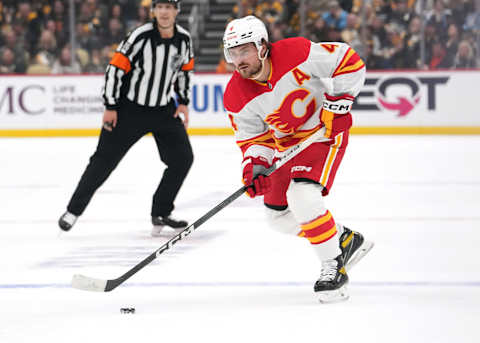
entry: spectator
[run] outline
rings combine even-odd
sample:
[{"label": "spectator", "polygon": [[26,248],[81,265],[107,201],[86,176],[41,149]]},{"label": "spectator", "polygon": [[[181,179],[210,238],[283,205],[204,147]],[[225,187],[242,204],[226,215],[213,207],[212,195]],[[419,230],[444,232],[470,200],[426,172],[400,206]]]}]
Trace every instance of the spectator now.
[{"label": "spectator", "polygon": [[47,64],[50,68],[52,66],[55,60],[57,53],[57,43],[54,34],[48,30],[44,30],[41,34],[39,42],[35,56],[37,63]]},{"label": "spectator", "polygon": [[137,27],[142,25],[146,23],[150,20],[150,11],[148,7],[143,6],[139,6],[137,11],[137,15],[136,19],[127,21],[127,31],[130,31]]},{"label": "spectator", "polygon": [[94,1],[93,3],[89,1],[90,2],[82,2],[80,6],[80,12],[78,17],[78,21],[82,23],[87,23],[85,24],[91,23],[94,18],[95,12],[95,5]]},{"label": "spectator", "polygon": [[403,53],[404,61],[403,67],[409,69],[415,69],[420,67],[420,53],[421,31],[421,19],[418,17],[413,17],[409,25],[408,31],[404,39],[404,49]]},{"label": "spectator", "polygon": [[54,30],[49,26],[47,26],[47,29],[52,30],[59,45],[62,45],[66,43],[69,37],[70,32],[69,29],[69,20],[63,2],[59,0],[56,0],[53,6],[53,10],[50,19],[54,22],[55,30]]},{"label": "spectator", "polygon": [[394,24],[392,22],[387,28],[387,40],[384,49],[382,51],[385,63],[384,68],[387,69],[396,68],[396,69],[405,67],[403,65],[404,58],[403,57],[404,49],[403,45],[404,43],[402,35],[402,29]]},{"label": "spectator", "polygon": [[387,62],[385,58],[385,52],[388,40],[388,34],[385,28],[384,21],[384,16],[376,16],[373,20],[370,30],[371,41],[372,47],[371,56],[375,56],[375,64],[378,69],[383,69],[387,68]]},{"label": "spectator", "polygon": [[445,46],[443,44],[440,40],[436,40],[433,44],[432,51],[432,57],[429,62],[429,69],[433,70],[434,69],[446,69],[452,67],[452,63],[448,59],[448,58]]},{"label": "spectator", "polygon": [[101,50],[97,48],[93,48],[90,53],[90,58],[88,63],[85,67],[83,71],[86,73],[100,73],[98,74],[104,73],[105,69],[108,64],[108,60],[107,59],[103,59],[102,56]]},{"label": "spectator", "polygon": [[123,23],[124,21],[122,9],[120,5],[118,4],[113,4],[112,8],[111,9],[110,17],[118,19],[119,21]]},{"label": "spectator", "polygon": [[[290,23],[294,15],[298,12],[299,2],[301,0],[285,0],[284,7],[284,22],[289,23]],[[309,10],[311,10],[311,6],[309,3]]]},{"label": "spectator", "polygon": [[[468,14],[465,20],[465,25],[464,23],[463,29],[467,32],[473,48],[474,48],[474,52],[478,59],[480,55],[480,0],[476,0],[474,4],[475,10]],[[480,61],[477,61],[477,65],[479,65]]]},{"label": "spectator", "polygon": [[[286,13],[285,15],[290,18],[289,21],[284,21],[288,24],[289,28],[289,32],[286,36],[298,36],[298,35],[300,31],[300,22],[301,18],[299,13],[297,10],[297,12],[290,16]],[[318,12],[312,9],[312,5],[310,3],[306,8],[306,18],[305,27],[309,27],[313,26],[316,19],[320,16]]]},{"label": "spectator", "polygon": [[242,16],[251,15],[253,15],[257,6],[257,0],[242,0],[239,4],[237,3],[232,9],[229,20],[228,21],[238,18]]},{"label": "spectator", "polygon": [[262,18],[265,23],[271,24],[279,21],[283,19],[285,14],[283,6],[281,2],[276,0],[262,0],[257,6],[255,10],[255,15],[260,18]]},{"label": "spectator", "polygon": [[428,69],[428,64],[429,62],[432,58],[433,50],[433,46],[434,42],[438,40],[436,30],[434,23],[429,23],[427,22],[424,32],[425,38],[424,37],[425,45],[425,62],[424,60],[425,65],[420,66],[421,69]]},{"label": "spectator", "polygon": [[376,70],[383,69],[383,58],[380,57],[382,56],[376,55],[374,53],[374,46],[373,42],[370,42],[366,44],[366,46],[365,61],[367,70]]},{"label": "spectator", "polygon": [[427,13],[427,24],[434,24],[437,35],[439,35],[442,40],[446,38],[446,34],[448,26],[450,20],[451,12],[449,9],[445,9],[444,0],[435,0],[433,10]]},{"label": "spectator", "polygon": [[270,25],[270,40],[271,42],[275,42],[285,38],[285,32],[287,31],[288,27],[289,26],[282,22],[277,22],[275,23]]},{"label": "spectator", "polygon": [[102,44],[104,45],[111,46],[115,46],[123,39],[125,35],[123,26],[121,22],[116,18],[113,18],[108,21],[108,30],[104,36],[103,37]]},{"label": "spectator", "polygon": [[457,27],[461,28],[464,23],[466,18],[469,11],[473,11],[473,6],[472,1],[464,0],[450,0],[451,14],[452,23],[455,23]]},{"label": "spectator", "polygon": [[356,51],[361,44],[359,33],[358,19],[357,15],[356,15],[352,13],[347,16],[347,24],[344,30],[342,30],[341,34],[341,38],[343,42],[347,43],[353,48],[354,48]]},{"label": "spectator", "polygon": [[[480,66],[480,0],[332,0],[304,0],[305,16],[300,15],[300,0],[240,0],[232,9],[231,20],[241,15],[256,14],[262,16],[268,24],[271,41],[299,35],[301,26],[305,29],[304,36],[314,41],[343,41],[352,46],[360,56],[370,59],[366,63],[381,69],[388,68],[429,69],[435,40],[442,40],[446,52],[445,63],[452,65],[457,58],[459,41],[468,41],[477,61],[476,66]],[[15,56],[16,71],[23,72],[33,65],[33,70],[44,72],[50,69],[61,51],[56,48],[70,43],[69,2],[60,0],[0,0],[0,48],[9,47]],[[77,47],[76,54],[84,71],[97,72],[104,61],[103,56],[110,55],[127,32],[149,21],[151,0],[74,0],[76,12],[75,29]],[[425,65],[420,64],[420,29],[423,13],[425,13]],[[364,40],[368,41],[371,50],[367,55]],[[95,57],[88,56],[94,51]],[[417,15],[422,7],[422,15]],[[52,35],[43,33],[48,30]],[[367,33],[360,33],[361,28]]]},{"label": "spectator", "polygon": [[406,32],[410,21],[412,17],[412,13],[407,5],[407,0],[396,0],[392,5],[392,9],[390,15],[389,13],[388,20],[389,24],[394,24],[400,28],[404,32]]},{"label": "spectator", "polygon": [[328,31],[329,31],[326,25],[325,21],[322,17],[318,17],[315,21],[312,28],[311,29],[311,40],[315,42],[320,42],[327,41],[328,37]]},{"label": "spectator", "polygon": [[472,31],[478,35],[479,33],[480,35],[480,1],[478,0],[475,3],[475,10],[470,13],[466,16],[465,21],[463,27],[464,30],[468,31]]},{"label": "spectator", "polygon": [[341,8],[337,0],[333,0],[329,2],[329,11],[323,14],[323,18],[329,28],[333,29],[337,31],[341,31],[346,28],[347,22],[347,12]]},{"label": "spectator", "polygon": [[342,9],[348,13],[350,13],[352,12],[353,4],[353,0],[339,0],[339,4]]},{"label": "spectator", "polygon": [[15,12],[15,10],[13,6],[7,6],[3,1],[1,2],[0,3],[0,27],[4,28],[11,24],[13,20]]},{"label": "spectator", "polygon": [[12,30],[6,30],[4,37],[4,41],[3,45],[7,48],[11,50],[15,58],[15,72],[20,73],[24,73],[27,67],[27,63],[29,56],[21,40],[17,40],[15,34]]},{"label": "spectator", "polygon": [[55,74],[81,73],[81,69],[79,64],[76,60],[72,65],[71,56],[71,48],[67,45],[61,49],[61,53],[59,58],[57,58],[53,65],[52,69],[52,73]]},{"label": "spectator", "polygon": [[57,30],[56,28],[56,24],[54,20],[52,19],[48,19],[45,21],[44,28],[45,29],[50,31],[55,35]]},{"label": "spectator", "polygon": [[25,35],[24,37],[26,45],[26,48],[29,53],[33,53],[37,40],[40,35],[41,30],[40,21],[36,12],[32,11],[30,3],[27,1],[21,1],[18,5],[18,10],[16,14],[16,21],[25,28]]},{"label": "spectator", "polygon": [[[115,0],[116,3],[119,4],[122,10],[123,18],[124,21],[125,19],[125,24],[129,24],[134,20],[138,18],[138,12],[137,10],[141,7],[145,7],[141,5],[140,1],[136,0]],[[147,17],[151,16],[150,15],[148,10],[147,14]],[[148,9],[148,5],[147,8]]]},{"label": "spectator", "polygon": [[459,43],[458,47],[458,51],[454,59],[453,67],[454,69],[469,68],[476,68],[477,64],[474,53],[473,49],[470,43],[464,40]]},{"label": "spectator", "polygon": [[11,48],[7,48],[9,47],[2,49],[0,53],[1,58],[0,61],[0,74],[10,74],[17,73],[19,72],[18,67],[15,62],[15,55]]},{"label": "spectator", "polygon": [[451,61],[454,59],[458,49],[458,45],[460,40],[460,37],[459,30],[455,23],[453,23],[449,25],[447,33],[447,40],[445,45],[447,54],[447,59]]}]

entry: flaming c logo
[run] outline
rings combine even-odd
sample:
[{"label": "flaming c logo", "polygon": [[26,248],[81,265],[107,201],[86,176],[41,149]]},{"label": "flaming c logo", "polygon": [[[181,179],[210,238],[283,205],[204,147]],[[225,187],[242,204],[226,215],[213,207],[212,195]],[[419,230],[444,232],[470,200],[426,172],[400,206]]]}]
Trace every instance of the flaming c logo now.
[{"label": "flaming c logo", "polygon": [[305,106],[305,110],[299,116],[294,110],[295,101],[301,101],[303,104],[310,93],[308,90],[302,88],[291,92],[284,98],[278,109],[277,109],[266,117],[265,121],[276,128],[280,131],[289,134],[293,133],[296,129],[306,122],[313,114],[316,108],[316,102],[314,98]]}]

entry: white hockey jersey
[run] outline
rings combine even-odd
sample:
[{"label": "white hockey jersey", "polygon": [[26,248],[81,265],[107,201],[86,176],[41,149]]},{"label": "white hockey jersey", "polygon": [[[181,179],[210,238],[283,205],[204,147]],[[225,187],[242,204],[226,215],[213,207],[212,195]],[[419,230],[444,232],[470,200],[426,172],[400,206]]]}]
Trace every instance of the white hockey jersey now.
[{"label": "white hockey jersey", "polygon": [[244,156],[264,156],[271,164],[275,151],[281,152],[300,142],[322,127],[319,114],[322,107],[325,93],[331,96],[350,95],[355,97],[363,85],[365,77],[365,65],[355,51],[345,43],[314,43],[301,37],[286,39],[273,43],[270,54],[271,72],[266,83],[243,78],[235,71],[226,88],[224,95],[224,105],[235,133],[236,140]]}]

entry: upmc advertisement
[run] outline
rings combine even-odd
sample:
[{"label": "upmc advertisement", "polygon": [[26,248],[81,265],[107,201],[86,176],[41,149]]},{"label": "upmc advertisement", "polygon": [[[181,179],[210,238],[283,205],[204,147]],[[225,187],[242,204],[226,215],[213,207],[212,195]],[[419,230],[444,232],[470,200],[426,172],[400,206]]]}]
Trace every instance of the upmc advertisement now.
[{"label": "upmc advertisement", "polygon": [[[445,128],[446,134],[450,128],[454,134],[456,128],[469,128],[471,132],[480,133],[480,111],[477,106],[479,95],[480,71],[464,71],[420,72],[369,72],[363,89],[357,97],[353,110],[354,128],[362,128],[364,133],[372,132],[381,133],[383,128]],[[100,128],[103,105],[101,94],[103,83],[103,75],[47,76],[22,76],[0,76],[0,132],[5,134],[9,131],[34,130],[70,131]],[[226,74],[196,74],[193,79],[192,98],[190,109],[190,128],[194,134],[196,130],[211,129],[209,133],[224,133],[231,132],[227,114],[223,107],[223,94],[230,75]]]}]

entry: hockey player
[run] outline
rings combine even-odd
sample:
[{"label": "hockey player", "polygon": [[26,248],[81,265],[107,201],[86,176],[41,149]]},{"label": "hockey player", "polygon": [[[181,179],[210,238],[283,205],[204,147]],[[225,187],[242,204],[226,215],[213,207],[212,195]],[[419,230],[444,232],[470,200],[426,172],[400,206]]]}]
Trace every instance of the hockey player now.
[{"label": "hockey player", "polygon": [[[356,263],[373,247],[373,243],[366,241],[360,233],[352,231],[336,222],[326,207],[323,197],[329,193],[347,146],[352,119],[350,112],[353,102],[364,82],[365,76],[365,65],[353,49],[344,43],[314,43],[304,38],[289,38],[270,44],[264,23],[252,15],[229,22],[223,36],[224,54],[227,62],[233,63],[236,69],[227,86],[224,96],[224,104],[235,133],[236,141],[243,154],[243,183],[253,186],[246,190],[251,197],[263,195],[269,223],[274,230],[307,238],[321,261],[321,274],[314,286],[314,291],[322,303],[349,299],[346,289],[348,278],[346,271]],[[269,177],[261,175],[286,150],[302,141],[321,128],[328,141],[314,143]]]}]

